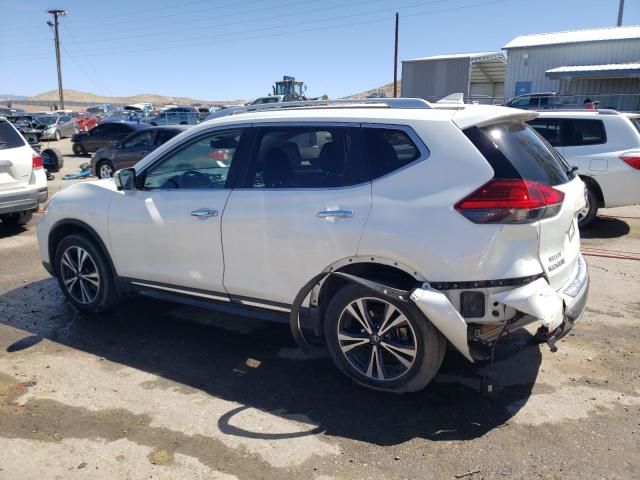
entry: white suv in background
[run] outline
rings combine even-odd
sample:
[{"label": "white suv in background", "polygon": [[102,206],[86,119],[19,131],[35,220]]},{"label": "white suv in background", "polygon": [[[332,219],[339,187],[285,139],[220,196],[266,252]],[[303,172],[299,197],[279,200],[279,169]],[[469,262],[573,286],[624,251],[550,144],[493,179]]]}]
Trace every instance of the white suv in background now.
[{"label": "white suv in background", "polygon": [[125,294],[138,293],[291,324],[295,338],[303,345],[301,326],[323,336],[336,366],[355,381],[373,389],[399,392],[420,390],[435,376],[449,343],[471,362],[482,359],[498,338],[533,322],[540,322],[550,345],[567,333],[584,310],[589,283],[586,265],[581,253],[576,214],[585,207],[585,186],[566,163],[524,121],[534,118],[536,113],[493,106],[435,107],[417,99],[375,99],[360,101],[297,102],[224,110],[216,118],[189,129],[155,150],[133,168],[117,171],[114,179],[76,184],[55,195],[37,230],[44,267],[55,276],[71,305],[89,314],[113,307]]},{"label": "white suv in background", "polygon": [[46,176],[41,156],[34,151],[10,122],[3,117],[0,117],[0,219],[3,225],[23,225],[29,222],[34,211],[38,210],[39,204],[47,201],[48,193]]},{"label": "white suv in background", "polygon": [[529,122],[545,139],[561,153],[570,165],[577,167],[577,172],[588,188],[588,204],[580,215],[580,226],[587,226],[595,217],[599,207],[616,207],[636,204],[640,203],[640,124],[638,120],[639,115],[629,114],[622,114],[612,110],[595,110],[561,111],[542,111],[537,118]]}]

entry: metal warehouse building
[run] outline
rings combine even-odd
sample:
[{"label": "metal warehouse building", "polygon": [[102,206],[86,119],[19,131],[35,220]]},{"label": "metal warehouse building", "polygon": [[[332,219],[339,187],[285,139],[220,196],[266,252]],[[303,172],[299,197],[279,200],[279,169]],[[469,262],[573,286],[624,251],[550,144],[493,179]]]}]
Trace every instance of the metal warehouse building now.
[{"label": "metal warehouse building", "polygon": [[503,97],[506,68],[506,59],[503,53],[497,52],[484,52],[434,56],[402,61],[402,77],[401,96],[406,97],[422,98],[428,100],[438,100],[452,93],[464,93],[465,100],[491,100],[495,97]]},{"label": "metal warehouse building", "polygon": [[622,110],[640,110],[640,26],[626,26],[518,36],[502,48],[507,51],[507,68],[505,94],[507,98],[528,93],[556,92],[562,95],[562,103],[580,103],[586,99],[599,100],[601,107],[610,107]]}]

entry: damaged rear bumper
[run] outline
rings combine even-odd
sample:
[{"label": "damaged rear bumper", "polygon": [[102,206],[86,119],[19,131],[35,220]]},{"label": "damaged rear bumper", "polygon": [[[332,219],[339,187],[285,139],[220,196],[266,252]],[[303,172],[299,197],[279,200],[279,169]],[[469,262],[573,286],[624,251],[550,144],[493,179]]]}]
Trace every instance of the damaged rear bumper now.
[{"label": "damaged rear bumper", "polygon": [[[566,335],[581,317],[585,309],[589,287],[589,278],[587,266],[581,254],[577,260],[573,275],[558,291],[554,290],[545,278],[540,278],[524,286],[492,294],[489,299],[513,308],[521,314],[519,320],[505,324],[504,332],[511,332],[538,319],[551,333],[549,345],[553,348],[553,343]],[[420,288],[416,289],[411,293],[411,299],[422,312],[462,355],[474,362],[474,356],[470,348],[468,336],[468,324],[441,290],[434,289],[427,283]]]}]

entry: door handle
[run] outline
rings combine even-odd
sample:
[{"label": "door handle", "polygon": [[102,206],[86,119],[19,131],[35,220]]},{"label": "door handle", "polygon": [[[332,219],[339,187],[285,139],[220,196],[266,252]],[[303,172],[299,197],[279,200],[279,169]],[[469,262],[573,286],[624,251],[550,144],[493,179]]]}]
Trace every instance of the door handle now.
[{"label": "door handle", "polygon": [[218,211],[214,209],[210,209],[204,208],[203,209],[199,209],[191,211],[191,215],[197,217],[217,217],[218,215]]},{"label": "door handle", "polygon": [[321,211],[316,214],[319,218],[352,218],[354,215],[354,210],[348,210],[340,209],[338,210],[327,210]]}]

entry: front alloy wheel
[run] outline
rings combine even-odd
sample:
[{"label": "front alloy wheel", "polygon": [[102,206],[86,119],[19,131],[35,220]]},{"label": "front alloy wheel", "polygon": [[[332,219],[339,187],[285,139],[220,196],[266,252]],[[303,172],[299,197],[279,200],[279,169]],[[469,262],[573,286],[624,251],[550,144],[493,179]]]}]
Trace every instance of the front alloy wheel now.
[{"label": "front alloy wheel", "polygon": [[83,234],[72,234],[63,238],[55,249],[54,268],[61,289],[69,301],[76,309],[88,313],[97,313],[107,310],[116,304],[120,298],[115,285],[115,277],[104,253],[93,240]]},{"label": "front alloy wheel", "polygon": [[100,276],[95,262],[88,251],[79,246],[71,246],[63,252],[61,262],[61,269],[60,274],[67,292],[74,300],[81,304],[85,305],[89,304],[95,300],[100,289]]},{"label": "front alloy wheel", "polygon": [[107,161],[103,161],[99,164],[98,169],[98,177],[101,179],[106,179],[111,178],[113,177],[114,169],[111,163]]}]

